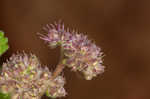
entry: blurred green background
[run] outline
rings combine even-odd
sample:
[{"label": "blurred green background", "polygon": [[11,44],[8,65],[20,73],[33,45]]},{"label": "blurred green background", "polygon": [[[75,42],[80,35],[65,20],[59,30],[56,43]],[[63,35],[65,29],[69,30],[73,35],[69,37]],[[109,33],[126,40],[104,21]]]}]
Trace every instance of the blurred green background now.
[{"label": "blurred green background", "polygon": [[[36,54],[44,65],[48,65],[49,67],[54,69],[58,62],[59,58],[59,48],[52,50],[48,48],[48,45],[38,38],[37,34],[45,24],[50,23],[62,19],[67,27],[74,28],[81,32],[86,34],[95,41],[97,45],[101,47],[106,56],[104,58],[104,62],[106,69],[105,73],[99,76],[91,81],[87,81],[83,79],[77,74],[69,71],[69,69],[65,69],[64,75],[65,75],[67,80],[66,89],[68,93],[67,97],[61,99],[150,99],[150,58],[150,0],[0,0],[0,29],[4,31],[9,39],[9,50],[5,53],[1,59],[1,63],[11,56],[12,53],[20,52],[23,50],[29,53],[31,52]],[[47,99],[49,98],[43,97],[43,99]]]}]

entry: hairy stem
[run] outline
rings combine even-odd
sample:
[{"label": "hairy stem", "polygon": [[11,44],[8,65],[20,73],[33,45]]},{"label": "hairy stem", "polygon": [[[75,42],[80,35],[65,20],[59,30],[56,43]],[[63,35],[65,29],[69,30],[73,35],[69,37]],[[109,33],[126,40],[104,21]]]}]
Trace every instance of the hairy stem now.
[{"label": "hairy stem", "polygon": [[55,70],[52,75],[52,80],[56,78],[63,70],[65,66],[62,64],[58,64]]},{"label": "hairy stem", "polygon": [[42,94],[40,95],[38,95],[42,97],[45,92],[50,84],[50,82],[54,80],[63,70],[65,66],[63,63],[64,56],[63,49],[61,46],[61,54],[60,52],[61,55],[60,56],[59,63],[53,73],[51,79],[47,82],[46,86],[43,90]]},{"label": "hairy stem", "polygon": [[61,51],[60,56],[59,63],[54,71],[52,75],[52,80],[53,80],[62,72],[65,67],[65,65],[63,63],[64,55],[64,51],[61,45]]}]

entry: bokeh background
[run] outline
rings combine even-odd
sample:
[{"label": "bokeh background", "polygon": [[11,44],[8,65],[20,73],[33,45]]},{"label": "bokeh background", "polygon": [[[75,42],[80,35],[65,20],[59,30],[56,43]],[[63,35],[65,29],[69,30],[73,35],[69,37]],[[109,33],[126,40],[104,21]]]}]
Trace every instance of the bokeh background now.
[{"label": "bokeh background", "polygon": [[[65,69],[64,73],[67,80],[66,89],[68,93],[67,97],[60,99],[150,99],[150,11],[150,0],[0,0],[0,29],[4,31],[9,39],[10,49],[5,53],[1,59],[1,63],[11,56],[12,53],[16,53],[17,51],[22,52],[22,50],[29,53],[31,52],[36,54],[44,65],[48,65],[50,69],[51,68],[55,68],[58,62],[59,56],[59,48],[53,49],[54,50],[49,49],[47,44],[44,43],[44,41],[40,40],[36,33],[40,31],[43,26],[48,23],[52,23],[61,19],[62,19],[67,27],[74,28],[81,32],[86,34],[96,42],[96,44],[100,46],[105,54],[104,61],[106,68],[105,73],[99,76],[91,81],[87,81],[83,79],[77,74],[69,71],[69,69]],[[43,99],[47,99],[49,98],[43,97]]]}]

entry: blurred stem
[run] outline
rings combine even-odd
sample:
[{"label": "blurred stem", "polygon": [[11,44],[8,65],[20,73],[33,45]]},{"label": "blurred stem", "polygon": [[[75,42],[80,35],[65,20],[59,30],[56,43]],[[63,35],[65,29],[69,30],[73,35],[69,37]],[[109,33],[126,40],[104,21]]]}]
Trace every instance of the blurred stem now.
[{"label": "blurred stem", "polygon": [[61,48],[61,52],[60,55],[61,53],[60,57],[59,62],[56,68],[53,73],[51,78],[50,81],[48,81],[46,85],[47,85],[43,90],[42,94],[38,96],[42,96],[39,98],[41,98],[47,89],[50,83],[49,82],[54,80],[63,70],[65,66],[63,62],[64,60],[64,51],[62,47]]},{"label": "blurred stem", "polygon": [[63,64],[64,58],[64,50],[62,46],[61,45],[61,50],[59,62],[57,66],[52,75],[52,80],[53,80],[62,72],[65,67],[64,62]]},{"label": "blurred stem", "polygon": [[63,70],[65,66],[62,64],[58,64],[52,76],[52,80],[54,80]]}]

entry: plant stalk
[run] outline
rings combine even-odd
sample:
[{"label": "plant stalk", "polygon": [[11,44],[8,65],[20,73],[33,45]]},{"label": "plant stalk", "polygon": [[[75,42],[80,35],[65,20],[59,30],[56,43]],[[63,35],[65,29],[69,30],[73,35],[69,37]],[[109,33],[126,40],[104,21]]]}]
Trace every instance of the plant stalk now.
[{"label": "plant stalk", "polygon": [[51,79],[53,80],[62,72],[65,67],[65,64],[63,64],[64,55],[64,51],[62,45],[61,47],[61,51],[60,56],[59,63],[54,71],[52,75],[52,78]]}]

